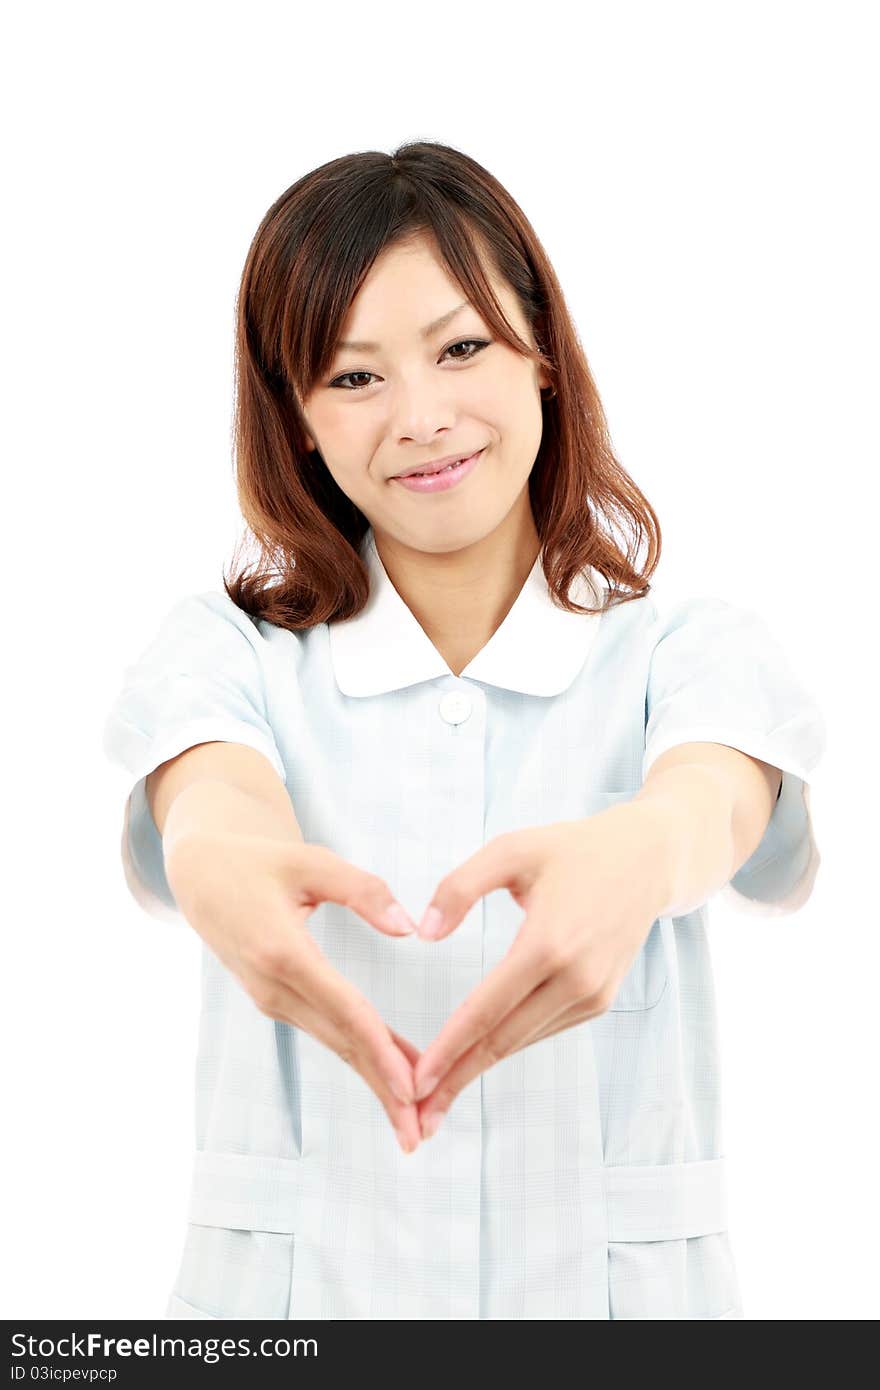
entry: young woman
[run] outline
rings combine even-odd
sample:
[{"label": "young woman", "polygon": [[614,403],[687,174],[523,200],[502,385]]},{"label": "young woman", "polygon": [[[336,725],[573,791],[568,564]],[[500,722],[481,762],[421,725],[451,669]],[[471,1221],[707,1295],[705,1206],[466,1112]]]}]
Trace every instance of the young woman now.
[{"label": "young woman", "polygon": [[196,1083],[196,1148],[186,1239],[166,1315],[203,1318],[468,1319],[742,1318],[743,1310],[726,1218],[718,1055],[705,901],[718,890],[747,912],[790,913],[809,897],[818,865],[807,783],[824,747],[824,721],[758,614],[713,597],[659,606],[649,594],[661,547],[657,516],[613,455],[600,401],[553,270],[523,212],[487,170],[453,147],[422,143],[339,158],[301,178],[268,209],[248,253],[237,306],[236,447],[240,507],[258,546],[257,561],[214,590],[182,598],[132,666],[107,720],[105,750],[128,774],[122,853],[129,888],[148,913],[185,922],[204,940],[202,1012]]}]

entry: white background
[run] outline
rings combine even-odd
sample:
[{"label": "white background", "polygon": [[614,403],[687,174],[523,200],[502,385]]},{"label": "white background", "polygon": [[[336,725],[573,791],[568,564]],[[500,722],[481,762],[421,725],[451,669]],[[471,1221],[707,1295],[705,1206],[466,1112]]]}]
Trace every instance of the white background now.
[{"label": "white background", "polygon": [[3,1040],[4,1144],[3,1317],[161,1317],[182,1245],[192,1144],[199,943],[193,932],[148,918],[127,894],[119,857],[123,788],[101,755],[101,726],[122,674],[177,596],[219,585],[240,530],[230,460],[233,301],[248,243],[269,203],[307,170],[342,154],[423,137],[456,145],[490,168],[524,208],[555,265],[607,411],[616,453],[660,514],[664,544],[657,588],[716,594],[760,609],[825,711],[830,743],[811,792],[822,863],[813,896],[798,914],[770,920],[731,913],[716,898],[710,911],[721,1023],[731,1230],[748,1319],[877,1318],[877,990],[875,625],[878,436],[877,61],[871,4],[754,3],[389,5],[177,4],[19,7],[4,43],[5,492],[6,616]]}]

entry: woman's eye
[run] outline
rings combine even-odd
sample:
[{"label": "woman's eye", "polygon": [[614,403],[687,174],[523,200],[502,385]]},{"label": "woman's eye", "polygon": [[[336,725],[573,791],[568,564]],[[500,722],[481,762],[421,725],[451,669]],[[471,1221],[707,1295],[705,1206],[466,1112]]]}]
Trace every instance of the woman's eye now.
[{"label": "woman's eye", "polygon": [[[460,340],[445,349],[441,358],[455,349],[463,347],[474,349],[463,356],[454,356],[449,360],[458,361],[469,361],[491,343],[485,340]],[[351,391],[357,391],[365,388],[370,383],[346,386],[342,384],[346,381],[356,377],[371,377],[373,373],[363,372],[350,372],[341,375],[330,382],[329,386]]]}]

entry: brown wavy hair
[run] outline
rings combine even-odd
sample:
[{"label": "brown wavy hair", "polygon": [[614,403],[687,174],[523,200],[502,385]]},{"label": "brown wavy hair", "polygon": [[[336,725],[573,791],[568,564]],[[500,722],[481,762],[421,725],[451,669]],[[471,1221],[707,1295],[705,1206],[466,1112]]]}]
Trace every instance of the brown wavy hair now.
[{"label": "brown wavy hair", "polygon": [[[574,612],[597,612],[572,601],[567,594],[574,575],[589,564],[602,575],[610,592],[602,608],[645,596],[660,556],[661,530],[655,511],[613,454],[602,404],[555,273],[530,223],[506,189],[474,159],[446,144],[418,141],[399,146],[392,155],[371,151],[339,156],[301,177],[274,202],[260,223],[247,254],[236,304],[234,441],[236,486],[241,513],[258,547],[257,559],[222,581],[229,597],[249,615],[295,631],[356,615],[369,597],[369,577],[358,546],[371,523],[336,483],[317,450],[308,450],[301,403],[330,366],[346,312],[375,260],[384,249],[423,233],[431,237],[440,262],[499,338],[516,351],[544,365],[553,384],[543,403],[543,436],[528,484],[546,581],[557,605]],[[540,350],[536,352],[509,325],[483,271],[487,262],[515,291]],[[647,557],[640,568],[636,556],[647,542]],[[236,567],[247,537],[236,546]]]}]

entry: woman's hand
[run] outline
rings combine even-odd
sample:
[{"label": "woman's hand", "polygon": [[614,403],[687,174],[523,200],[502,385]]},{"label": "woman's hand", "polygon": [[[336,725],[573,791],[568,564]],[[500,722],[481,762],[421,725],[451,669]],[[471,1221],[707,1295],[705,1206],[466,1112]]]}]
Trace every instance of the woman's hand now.
[{"label": "woman's hand", "polygon": [[414,1070],[422,1137],[429,1138],[461,1089],[494,1063],[529,1044],[601,1014],[609,1007],[666,900],[668,842],[661,834],[655,808],[630,801],[584,819],[504,833],[491,841],[443,879],[431,901],[444,918],[433,939],[441,939],[455,930],[474,903],[491,891],[505,886],[527,914],[508,953],[452,1015],[422,1054]]},{"label": "woman's hand", "polygon": [[219,959],[238,978],[259,1009],[269,1017],[301,1027],[333,1050],[357,1071],[380,1099],[405,1153],[416,1148],[421,1138],[411,1080],[419,1053],[412,1043],[390,1030],[368,999],[331,966],[308,930],[308,917],[320,902],[330,901],[349,907],[374,928],[389,936],[413,935],[414,927],[385,916],[396,903],[388,885],[378,876],[353,865],[326,847],[305,843],[292,843],[252,834],[206,831],[181,837],[165,855],[166,876],[181,913]]}]

